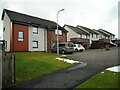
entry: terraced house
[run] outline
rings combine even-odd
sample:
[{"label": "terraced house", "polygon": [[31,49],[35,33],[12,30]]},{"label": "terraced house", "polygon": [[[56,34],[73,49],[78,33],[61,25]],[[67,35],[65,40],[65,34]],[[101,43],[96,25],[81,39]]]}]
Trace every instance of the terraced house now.
[{"label": "terraced house", "polygon": [[[4,9],[2,14],[3,26],[3,39],[5,40],[6,44],[6,51],[44,51],[49,52],[51,50],[52,44],[52,43],[56,41],[56,28],[57,24],[55,22],[32,16],[24,14],[9,10],[5,9]],[[67,31],[63,28],[60,25],[59,28],[59,40],[62,41],[67,41]]]},{"label": "terraced house", "polygon": [[89,48],[90,44],[90,34],[82,29],[80,28],[69,25],[65,24],[64,27],[68,32],[67,37],[67,41],[72,41],[73,43],[82,44],[87,50]]},{"label": "terraced house", "polygon": [[89,28],[83,26],[77,25],[77,27],[81,29],[90,34],[90,43],[91,45],[93,41],[98,41],[100,38],[100,34],[97,32],[96,32],[93,30]]},{"label": "terraced house", "polygon": [[110,40],[115,38],[115,35],[105,30],[101,29],[97,30],[97,31],[102,34],[101,38],[107,39],[111,39]]}]

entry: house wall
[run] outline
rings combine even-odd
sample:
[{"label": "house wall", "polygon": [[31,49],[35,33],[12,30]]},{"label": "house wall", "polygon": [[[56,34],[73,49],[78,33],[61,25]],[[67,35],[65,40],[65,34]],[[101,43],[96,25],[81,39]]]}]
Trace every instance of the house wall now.
[{"label": "house wall", "polygon": [[[57,41],[57,35],[55,34],[55,30],[50,30],[52,31],[48,30],[47,35],[47,48],[48,50],[46,51],[50,52],[51,50],[52,45],[54,41]],[[63,35],[59,36],[59,41],[67,41],[67,32],[63,32]]]},{"label": "house wall", "polygon": [[[33,27],[31,26],[29,26],[29,51],[47,51],[47,30],[43,28],[38,27],[38,34],[34,34],[33,31]],[[38,48],[33,48],[33,41],[38,41]]]},{"label": "house wall", "polygon": [[98,34],[96,38],[96,34],[93,34],[93,37],[92,34],[90,34],[90,44],[92,44],[92,41],[96,41],[100,39],[99,36]]},{"label": "house wall", "polygon": [[11,29],[12,31],[11,27],[12,29],[12,24],[7,14],[6,15],[6,11],[4,16],[3,23],[3,28],[5,28],[5,31],[3,33],[3,40],[4,40],[8,43],[6,44],[7,46],[5,49],[5,51],[10,51],[10,40],[12,35],[11,34]]},{"label": "house wall", "polygon": [[84,38],[85,39],[90,38],[88,36],[84,35],[80,35],[81,37],[79,38]]},{"label": "house wall", "polygon": [[[29,41],[28,34],[28,26],[16,24],[13,24],[13,30],[12,35],[13,33],[12,38],[13,42],[12,40],[13,45],[11,45],[11,51],[28,51],[28,39]],[[23,38],[24,36],[23,41],[18,41],[18,32],[20,31],[24,32],[23,36],[24,34]]]},{"label": "house wall", "polygon": [[80,35],[75,32],[68,27],[66,25],[64,28],[68,31],[67,36],[67,41],[70,41],[70,38],[80,38]]},{"label": "house wall", "polygon": [[114,39],[116,37],[113,35],[111,35],[109,39]]}]

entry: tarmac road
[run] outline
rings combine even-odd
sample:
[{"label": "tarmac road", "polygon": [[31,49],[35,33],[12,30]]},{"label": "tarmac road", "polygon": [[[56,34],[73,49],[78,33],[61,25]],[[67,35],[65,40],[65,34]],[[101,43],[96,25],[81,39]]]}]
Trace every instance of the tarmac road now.
[{"label": "tarmac road", "polygon": [[[117,65],[118,63],[118,48],[112,48],[111,50],[107,51],[103,49],[95,49],[91,50],[93,49],[80,53],[73,53],[75,54],[71,55],[71,59],[74,59],[80,61],[85,62],[89,64],[97,64],[109,67],[110,66]],[[120,52],[120,47],[119,50]]]},{"label": "tarmac road", "polygon": [[10,87],[11,88],[61,88],[72,89],[79,85],[80,84],[81,84],[96,74],[99,73],[104,70],[108,67],[117,65],[120,65],[120,64],[118,64],[118,50],[119,49],[115,48],[108,51],[103,50],[105,49],[90,50],[82,52],[72,54],[70,57],[72,59],[78,60],[83,62],[85,62],[80,65],[79,63],[77,66],[65,69],[52,74],[47,75],[39,78],[33,79],[33,80],[22,83],[21,84]]}]

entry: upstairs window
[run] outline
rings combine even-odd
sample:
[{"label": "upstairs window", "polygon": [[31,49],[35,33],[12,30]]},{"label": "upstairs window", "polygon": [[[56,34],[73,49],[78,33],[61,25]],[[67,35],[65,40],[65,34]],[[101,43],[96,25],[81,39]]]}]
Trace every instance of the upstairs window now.
[{"label": "upstairs window", "polygon": [[93,34],[92,32],[92,36],[93,38]]},{"label": "upstairs window", "polygon": [[[62,33],[63,35],[62,30],[58,30],[58,35],[62,35]],[[57,35],[57,30],[55,30],[55,34]]]},{"label": "upstairs window", "polygon": [[3,32],[5,32],[5,26],[3,29]]},{"label": "upstairs window", "polygon": [[7,49],[7,41],[5,41],[5,49]]},{"label": "upstairs window", "polygon": [[38,28],[37,27],[33,27],[33,29],[32,29],[34,34],[38,34]]},{"label": "upstairs window", "polygon": [[18,41],[23,41],[24,39],[24,32],[23,31],[19,31],[18,34]]},{"label": "upstairs window", "polygon": [[96,38],[98,38],[98,35],[96,35]]},{"label": "upstairs window", "polygon": [[59,35],[62,35],[62,30],[59,30]]}]

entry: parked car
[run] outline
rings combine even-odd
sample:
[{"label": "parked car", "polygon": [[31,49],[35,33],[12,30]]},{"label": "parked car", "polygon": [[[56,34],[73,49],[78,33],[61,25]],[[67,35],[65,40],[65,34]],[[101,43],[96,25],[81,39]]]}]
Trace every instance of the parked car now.
[{"label": "parked car", "polygon": [[110,46],[115,47],[119,46],[115,43],[111,42],[110,42]]},{"label": "parked car", "polygon": [[74,48],[75,53],[76,52],[80,51],[81,52],[85,50],[85,48],[80,44],[74,44],[73,46]]},{"label": "parked car", "polygon": [[[74,52],[73,43],[69,42],[59,42],[59,53],[65,54],[68,53],[73,53]],[[57,51],[57,43],[55,43],[52,48],[52,50],[51,48],[52,52],[56,53]]]}]

